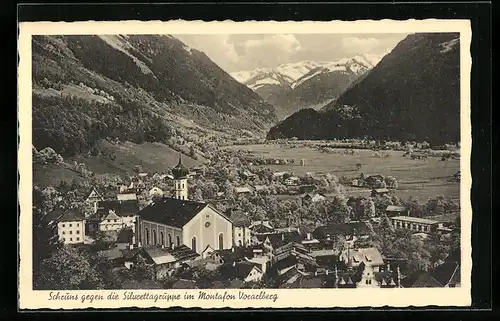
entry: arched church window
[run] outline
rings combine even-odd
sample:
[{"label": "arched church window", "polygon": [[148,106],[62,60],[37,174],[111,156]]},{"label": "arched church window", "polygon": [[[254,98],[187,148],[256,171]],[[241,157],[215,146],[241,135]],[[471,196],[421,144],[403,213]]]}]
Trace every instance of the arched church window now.
[{"label": "arched church window", "polygon": [[145,228],[146,243],[145,241],[146,245],[147,245],[151,244],[149,242],[149,232],[148,228]]},{"label": "arched church window", "polygon": [[168,234],[168,246],[171,247],[173,243],[172,240],[172,238],[171,234]]},{"label": "arched church window", "polygon": [[193,237],[192,240],[191,244],[192,243],[191,249],[196,252],[196,237]]},{"label": "arched church window", "polygon": [[178,236],[177,235],[176,240],[177,246],[180,246],[180,237]]},{"label": "arched church window", "polygon": [[152,231],[153,239],[153,245],[156,245],[157,243],[157,237],[156,230],[154,230]]},{"label": "arched church window", "polygon": [[224,247],[223,233],[220,233],[219,236],[219,250],[222,250]]},{"label": "arched church window", "polygon": [[162,246],[166,245],[165,244],[164,233],[162,232],[160,232],[160,241]]}]

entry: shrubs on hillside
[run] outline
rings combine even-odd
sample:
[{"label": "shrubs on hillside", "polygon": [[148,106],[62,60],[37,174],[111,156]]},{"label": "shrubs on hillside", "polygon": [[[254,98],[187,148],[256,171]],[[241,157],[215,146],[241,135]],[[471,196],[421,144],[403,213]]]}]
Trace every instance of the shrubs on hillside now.
[{"label": "shrubs on hillside", "polygon": [[64,159],[63,158],[63,157],[56,152],[52,148],[48,147],[45,148],[40,151],[37,151],[34,147],[32,148],[33,154],[33,160],[35,163],[42,164],[55,164],[57,165],[62,163]]}]

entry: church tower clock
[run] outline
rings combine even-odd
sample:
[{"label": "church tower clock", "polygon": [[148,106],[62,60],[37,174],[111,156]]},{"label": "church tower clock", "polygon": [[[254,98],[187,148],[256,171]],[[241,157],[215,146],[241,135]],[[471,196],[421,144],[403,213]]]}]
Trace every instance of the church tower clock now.
[{"label": "church tower clock", "polygon": [[187,183],[189,171],[182,163],[182,158],[180,153],[179,155],[179,161],[177,165],[172,169],[172,173],[174,178],[174,190],[175,188],[174,198],[182,200],[188,200],[188,187]]}]

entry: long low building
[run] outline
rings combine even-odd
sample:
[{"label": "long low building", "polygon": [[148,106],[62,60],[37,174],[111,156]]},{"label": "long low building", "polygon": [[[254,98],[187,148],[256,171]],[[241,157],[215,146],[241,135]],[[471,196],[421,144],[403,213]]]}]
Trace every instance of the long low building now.
[{"label": "long low building", "polygon": [[397,216],[390,218],[394,227],[399,228],[405,229],[416,232],[424,232],[428,233],[432,232],[436,232],[438,229],[443,227],[443,224],[444,223],[428,219],[406,216]]}]

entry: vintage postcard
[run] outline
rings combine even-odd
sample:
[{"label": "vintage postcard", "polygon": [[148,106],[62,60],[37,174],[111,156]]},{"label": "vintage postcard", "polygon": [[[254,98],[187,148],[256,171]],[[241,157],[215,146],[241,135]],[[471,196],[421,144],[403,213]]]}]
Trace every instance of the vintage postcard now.
[{"label": "vintage postcard", "polygon": [[208,22],[179,20],[166,22],[53,22],[21,23],[19,41],[19,198],[21,210],[19,220],[19,305],[21,309],[69,309],[134,307],[285,308],[470,306],[471,302],[471,135],[470,114],[471,28],[469,20],[286,22]]}]

